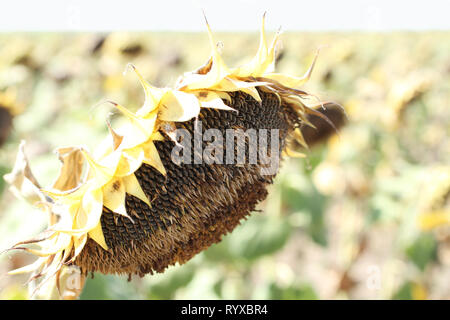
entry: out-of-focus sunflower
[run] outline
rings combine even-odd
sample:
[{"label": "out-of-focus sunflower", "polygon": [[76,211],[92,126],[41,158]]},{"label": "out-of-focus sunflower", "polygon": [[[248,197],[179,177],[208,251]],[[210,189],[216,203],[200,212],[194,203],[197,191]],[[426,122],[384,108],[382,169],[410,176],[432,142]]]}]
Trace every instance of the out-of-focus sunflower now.
[{"label": "out-of-focus sunflower", "polygon": [[427,231],[443,226],[450,227],[450,167],[441,167],[433,168],[427,178],[428,180],[425,186],[425,189],[422,195],[422,199],[419,218],[419,225],[423,231]]},{"label": "out-of-focus sunflower", "polygon": [[16,96],[16,92],[11,89],[0,92],[0,146],[4,144],[8,137],[12,128],[13,122],[13,117],[20,113],[23,108],[21,104],[17,102]]}]

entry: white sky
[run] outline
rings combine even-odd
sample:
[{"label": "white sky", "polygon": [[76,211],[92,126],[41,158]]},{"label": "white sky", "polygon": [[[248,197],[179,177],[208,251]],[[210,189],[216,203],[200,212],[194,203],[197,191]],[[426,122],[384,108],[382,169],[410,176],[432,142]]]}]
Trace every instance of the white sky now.
[{"label": "white sky", "polygon": [[274,30],[281,26],[284,31],[304,30],[309,31],[340,30],[387,31],[396,30],[450,30],[450,0],[422,0],[418,1],[382,0],[365,1],[359,0],[311,0],[307,1],[267,0],[186,0],[182,1],[168,0],[122,0],[118,1],[72,0],[61,1],[53,0],[15,0],[2,3],[0,15],[0,31],[109,31],[113,30],[154,31],[166,30],[173,31],[205,31],[204,22],[200,10],[204,8],[213,31],[254,31],[258,30],[262,13],[267,10],[267,29]]}]

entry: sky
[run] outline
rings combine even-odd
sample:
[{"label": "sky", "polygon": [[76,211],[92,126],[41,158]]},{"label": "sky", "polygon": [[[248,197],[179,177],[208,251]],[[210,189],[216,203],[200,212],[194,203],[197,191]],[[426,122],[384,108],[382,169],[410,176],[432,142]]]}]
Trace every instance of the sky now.
[{"label": "sky", "polygon": [[206,12],[211,27],[216,31],[254,31],[258,29],[263,12],[267,11],[267,29],[276,30],[281,24],[283,31],[374,31],[415,30],[450,30],[450,0],[403,1],[389,0],[364,1],[360,0],[312,0],[308,1],[266,0],[186,0],[182,1],[168,0],[127,0],[123,1],[87,0],[41,0],[37,1],[15,0],[2,5],[0,21],[0,32],[17,31],[178,31],[204,31],[205,27],[202,15],[202,9]]}]

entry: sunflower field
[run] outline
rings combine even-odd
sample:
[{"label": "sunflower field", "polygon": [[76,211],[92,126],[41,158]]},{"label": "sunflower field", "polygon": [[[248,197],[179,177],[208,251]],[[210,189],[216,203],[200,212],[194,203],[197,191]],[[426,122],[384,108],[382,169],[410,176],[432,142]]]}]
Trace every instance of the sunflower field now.
[{"label": "sunflower field", "polygon": [[[315,93],[319,99],[336,101],[346,109],[346,124],[324,142],[307,150],[305,158],[284,160],[267,198],[250,217],[222,240],[183,265],[170,266],[164,273],[137,277],[95,274],[87,279],[79,299],[450,299],[450,32],[337,33],[283,33],[277,57],[277,71],[295,75],[303,74],[312,62],[317,49],[322,48],[311,78],[304,87],[305,91]],[[42,185],[50,185],[58,174],[60,163],[53,151],[60,146],[81,145],[92,151],[109,132],[104,120],[118,121],[118,114],[105,101],[114,101],[136,111],[145,98],[140,85],[126,67],[131,62],[151,84],[160,87],[173,85],[181,74],[204,64],[208,57],[209,45],[206,33],[112,33],[108,34],[80,33],[2,33],[0,37],[0,177],[12,172],[20,142],[25,141],[24,150],[34,175]],[[46,229],[47,219],[42,212],[14,194],[6,181],[0,178],[0,252]],[[9,276],[7,272],[33,262],[35,257],[27,253],[7,251],[0,255],[0,299],[28,299],[27,275]],[[238,65],[252,58],[258,47],[258,35],[254,33],[216,33],[223,59],[228,63]]]}]

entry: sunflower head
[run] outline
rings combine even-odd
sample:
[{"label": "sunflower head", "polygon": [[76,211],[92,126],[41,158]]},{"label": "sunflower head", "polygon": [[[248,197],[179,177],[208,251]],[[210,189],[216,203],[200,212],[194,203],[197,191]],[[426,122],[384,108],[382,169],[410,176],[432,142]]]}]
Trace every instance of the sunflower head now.
[{"label": "sunflower head", "polygon": [[[174,148],[180,144],[176,132],[180,130],[195,135],[196,130],[216,129],[220,134],[230,130],[277,130],[276,148],[268,153],[280,160],[281,150],[290,155],[301,155],[295,149],[308,147],[303,132],[305,126],[312,126],[312,116],[334,125],[318,108],[325,108],[332,103],[321,102],[308,106],[305,98],[316,98],[299,88],[310,78],[318,54],[304,76],[298,77],[275,72],[276,47],[281,33],[277,32],[270,43],[266,39],[263,16],[259,47],[253,59],[244,65],[237,67],[227,67],[221,56],[208,23],[206,22],[211,50],[210,58],[203,66],[180,77],[173,88],[159,88],[148,83],[134,65],[129,65],[143,88],[145,99],[141,108],[134,112],[115,102],[109,103],[129,121],[123,127],[113,128],[108,124],[110,135],[93,153],[78,147],[58,149],[58,154],[62,163],[61,172],[54,184],[44,189],[36,187],[35,191],[40,205],[51,217],[48,229],[37,238],[16,244],[13,249],[25,250],[39,256],[37,262],[11,273],[34,271],[36,277],[43,277],[44,281],[58,278],[65,266],[78,266],[83,274],[90,272],[137,274],[142,276],[148,273],[163,272],[167,266],[177,263],[182,264],[235,228],[267,194],[266,186],[271,184],[276,173],[260,170],[267,164],[259,157],[255,163],[231,164],[204,161],[200,163],[175,163],[172,158]],[[7,177],[19,192],[26,181],[35,185],[23,162]],[[191,147],[184,147],[183,152],[191,151],[195,159],[194,141]],[[251,145],[250,140],[242,140],[245,148]],[[240,147],[237,142],[233,147],[233,152]],[[23,149],[18,158],[24,160]],[[218,153],[210,153],[213,159]],[[200,145],[208,147],[203,140]]]}]

